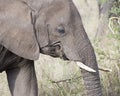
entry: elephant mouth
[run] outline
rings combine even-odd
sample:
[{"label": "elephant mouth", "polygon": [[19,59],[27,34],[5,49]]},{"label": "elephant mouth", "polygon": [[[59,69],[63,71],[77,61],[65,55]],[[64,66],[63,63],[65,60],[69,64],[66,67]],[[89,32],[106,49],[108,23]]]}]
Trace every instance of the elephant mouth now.
[{"label": "elephant mouth", "polygon": [[45,46],[40,48],[40,52],[43,54],[49,55],[53,57],[58,57],[64,60],[69,60],[63,51],[62,45],[60,41],[53,43],[49,43],[49,44]]}]

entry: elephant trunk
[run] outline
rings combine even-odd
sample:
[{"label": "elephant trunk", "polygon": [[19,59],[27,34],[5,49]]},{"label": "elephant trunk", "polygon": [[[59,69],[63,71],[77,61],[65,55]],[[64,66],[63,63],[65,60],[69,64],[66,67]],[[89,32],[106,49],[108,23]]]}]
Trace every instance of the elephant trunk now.
[{"label": "elephant trunk", "polygon": [[96,60],[96,55],[95,57],[93,46],[92,48],[91,44],[88,44],[87,47],[86,47],[81,51],[83,52],[79,52],[80,59],[81,57],[82,59],[82,63],[83,63],[96,71],[97,72],[89,72],[85,70],[81,70],[81,71],[83,78],[85,87],[87,92],[87,96],[102,96],[102,92],[101,87],[99,74],[98,70],[98,66]]},{"label": "elephant trunk", "polygon": [[[94,50],[89,40],[90,39],[84,40],[82,42],[82,39],[80,40],[77,39],[76,41],[78,42],[76,44],[71,41],[74,41],[71,39],[70,38],[69,43],[68,41],[66,45],[69,45],[69,47],[67,46],[62,46],[67,50],[64,51],[66,56],[67,56],[68,59],[76,62],[78,66],[86,67],[87,66],[89,71],[87,71],[83,69],[81,71],[84,82],[85,88],[87,92],[86,91],[87,95],[88,96],[103,96],[102,94],[102,90],[100,82],[99,72],[98,71],[98,67],[95,54],[94,51]],[[82,66],[82,64],[80,66],[80,61],[81,62],[85,65]],[[72,44],[75,44],[75,45],[72,46]],[[64,45],[65,45],[65,43],[64,41]]]}]

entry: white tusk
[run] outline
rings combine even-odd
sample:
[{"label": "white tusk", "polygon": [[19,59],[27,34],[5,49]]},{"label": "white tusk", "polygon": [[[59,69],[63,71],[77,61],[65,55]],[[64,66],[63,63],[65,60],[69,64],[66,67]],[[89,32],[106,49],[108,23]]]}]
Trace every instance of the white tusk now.
[{"label": "white tusk", "polygon": [[99,70],[106,72],[112,72],[112,69],[104,68],[99,66]]},{"label": "white tusk", "polygon": [[95,70],[87,66],[81,62],[76,62],[79,67],[87,71],[92,72],[97,72]]}]

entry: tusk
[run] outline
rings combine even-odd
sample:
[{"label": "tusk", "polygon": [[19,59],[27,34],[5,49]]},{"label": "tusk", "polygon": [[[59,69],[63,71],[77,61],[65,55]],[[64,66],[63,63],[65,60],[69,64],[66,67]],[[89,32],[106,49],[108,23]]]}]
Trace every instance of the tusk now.
[{"label": "tusk", "polygon": [[112,72],[112,69],[104,68],[99,66],[99,70],[106,72]]},{"label": "tusk", "polygon": [[95,70],[87,66],[81,62],[76,62],[79,67],[89,72],[97,72]]}]

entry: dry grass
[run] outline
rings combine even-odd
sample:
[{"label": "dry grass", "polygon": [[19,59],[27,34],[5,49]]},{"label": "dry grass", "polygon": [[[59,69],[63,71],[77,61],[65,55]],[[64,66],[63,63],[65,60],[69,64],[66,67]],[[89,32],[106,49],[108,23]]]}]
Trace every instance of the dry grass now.
[{"label": "dry grass", "polygon": [[[41,57],[40,61],[37,61],[37,67],[36,67],[38,79],[40,94],[40,96],[77,96],[77,94],[83,94],[82,90],[80,89],[83,89],[81,79],[80,73],[79,69],[76,64],[73,63],[75,62],[69,62],[58,59],[55,59],[51,57],[47,56],[41,55],[42,59]],[[47,57],[49,58],[46,58]],[[80,90],[82,91],[79,91]]]},{"label": "dry grass", "polygon": [[1,73],[3,74],[0,74],[0,96],[10,96],[9,90],[7,89],[9,89],[7,85],[8,85],[7,82],[5,73]]}]

